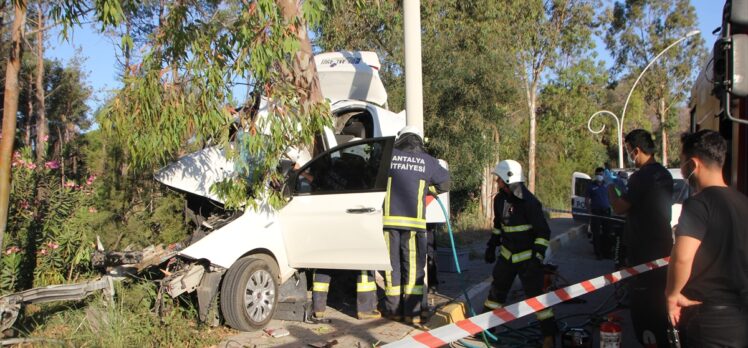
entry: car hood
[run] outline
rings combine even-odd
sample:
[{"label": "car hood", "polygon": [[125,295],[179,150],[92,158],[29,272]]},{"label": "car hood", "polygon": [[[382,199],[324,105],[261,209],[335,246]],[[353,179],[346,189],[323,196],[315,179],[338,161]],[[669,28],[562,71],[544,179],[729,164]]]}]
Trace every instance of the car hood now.
[{"label": "car hood", "polygon": [[235,175],[234,162],[228,159],[224,150],[217,146],[214,146],[189,154],[166,166],[157,172],[154,176],[155,180],[175,189],[186,192],[209,198],[220,203],[225,203],[219,197],[210,190],[213,184]]}]

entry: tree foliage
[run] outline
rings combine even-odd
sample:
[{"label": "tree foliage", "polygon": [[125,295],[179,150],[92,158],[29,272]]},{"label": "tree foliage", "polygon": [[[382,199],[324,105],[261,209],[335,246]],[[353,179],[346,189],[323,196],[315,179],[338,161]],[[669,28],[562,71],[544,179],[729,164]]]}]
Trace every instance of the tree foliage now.
[{"label": "tree foliage", "polygon": [[[563,207],[567,205],[570,192],[570,180],[573,172],[581,172],[592,173],[596,167],[602,166],[609,159],[605,145],[601,140],[606,135],[593,135],[587,128],[587,119],[604,105],[609,92],[606,88],[608,80],[607,74],[602,64],[590,58],[582,58],[567,66],[557,70],[554,79],[548,82],[541,92],[541,105],[539,109],[539,140],[538,147],[539,167],[538,171],[539,179],[537,189],[538,194],[546,205],[553,207]],[[613,122],[607,122],[609,129],[615,129]]]},{"label": "tree foliage", "polygon": [[538,93],[543,84],[544,74],[566,58],[577,56],[590,47],[592,30],[595,24],[594,19],[598,0],[555,0],[549,1],[533,0],[522,2],[498,2],[498,11],[501,15],[503,26],[496,28],[496,35],[512,55],[511,61],[516,78],[520,81],[528,112],[528,121],[529,129],[527,163],[527,178],[529,190],[534,191],[536,176],[537,122]]},{"label": "tree foliage", "polygon": [[[678,40],[685,37],[697,27],[697,20],[694,8],[688,0],[650,1],[628,0],[615,2],[612,8],[607,10],[606,15],[610,23],[605,35],[605,42],[615,61],[612,70],[612,74],[633,80],[661,52]],[[668,116],[672,113],[678,113],[676,109],[684,103],[705,56],[704,43],[700,36],[696,35],[666,51],[645,73],[637,89],[641,89],[644,102],[649,106],[641,111],[653,113],[659,128],[663,161],[667,166],[667,134],[671,131],[680,131],[677,127],[672,129],[673,123],[668,122]]]},{"label": "tree foliage", "polygon": [[[266,180],[246,181],[247,177],[257,177],[257,173],[270,173],[271,180],[280,180],[273,172],[282,154],[292,144],[311,144],[313,138],[329,120],[327,104],[313,99],[308,85],[293,77],[302,75],[295,58],[300,48],[300,33],[305,33],[307,23],[317,24],[324,8],[316,1],[304,1],[299,15],[286,19],[280,5],[270,0],[260,0],[251,2],[234,2],[202,1],[169,3],[141,61],[130,67],[132,74],[125,77],[124,86],[106,108],[101,127],[123,139],[126,150],[137,167],[150,168],[171,159],[187,146],[189,142],[222,146],[236,162],[239,176],[214,188],[234,206],[248,202],[244,192],[252,191],[259,196],[267,193]],[[247,81],[256,103],[261,95],[269,100],[267,117],[260,117],[256,111],[257,103],[248,107],[249,112],[234,112],[233,86]],[[231,127],[248,136],[232,137]],[[236,156],[241,151],[251,154],[248,158]]]}]

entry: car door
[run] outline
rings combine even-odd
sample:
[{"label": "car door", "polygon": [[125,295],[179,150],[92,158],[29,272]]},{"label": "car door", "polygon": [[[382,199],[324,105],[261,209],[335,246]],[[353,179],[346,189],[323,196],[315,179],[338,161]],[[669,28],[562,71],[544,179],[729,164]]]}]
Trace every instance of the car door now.
[{"label": "car door", "polygon": [[298,268],[313,268],[367,270],[391,270],[382,228],[382,209],[391,157],[394,137],[368,139],[346,143],[324,152],[295,172],[288,182],[292,192],[291,201],[279,212],[290,267]]}]

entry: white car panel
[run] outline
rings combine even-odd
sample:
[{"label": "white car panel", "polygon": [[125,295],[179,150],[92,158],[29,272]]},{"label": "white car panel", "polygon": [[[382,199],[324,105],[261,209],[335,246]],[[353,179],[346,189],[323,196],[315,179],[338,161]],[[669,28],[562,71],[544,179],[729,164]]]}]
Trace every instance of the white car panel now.
[{"label": "white car panel", "polygon": [[225,151],[217,147],[210,147],[187,155],[168,165],[157,172],[154,176],[156,180],[166,185],[183,191],[192,193],[209,198],[220,203],[224,203],[219,197],[210,191],[212,185],[234,175],[234,163],[226,158]]},{"label": "white car panel", "polygon": [[365,101],[384,106],[387,102],[387,93],[378,73],[380,62],[375,52],[329,52],[320,54],[314,56],[323,96],[333,102],[349,99]]},{"label": "white car panel", "polygon": [[[383,235],[382,208],[385,192],[367,192],[365,193],[351,193],[308,195],[295,196],[279,213],[283,223],[282,227],[288,261],[291,267],[306,268],[324,268],[362,270],[391,270],[390,261]],[[372,208],[371,212],[359,214],[346,212],[350,209],[365,209]]]},{"label": "white car panel", "polygon": [[236,260],[249,252],[254,250],[265,249],[272,252],[278,263],[281,281],[285,281],[294,273],[294,269],[289,267],[280,226],[277,220],[277,213],[273,213],[268,206],[264,205],[255,210],[249,209],[240,217],[226,225],[214,231],[181,251],[180,255],[195,259],[204,259],[215,265],[229,269]]}]

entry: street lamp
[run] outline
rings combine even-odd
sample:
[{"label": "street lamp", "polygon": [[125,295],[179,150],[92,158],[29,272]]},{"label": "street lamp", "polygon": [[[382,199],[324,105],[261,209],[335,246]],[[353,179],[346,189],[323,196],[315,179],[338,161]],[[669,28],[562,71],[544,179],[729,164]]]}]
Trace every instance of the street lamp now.
[{"label": "street lamp", "polygon": [[624,145],[622,140],[623,126],[628,103],[633,92],[645,72],[653,65],[655,61],[671,48],[690,37],[699,34],[699,30],[691,31],[685,36],[673,42],[654,57],[641,72],[632,86],[624,104],[620,119],[612,112],[605,110],[599,111],[593,114],[588,120],[588,130],[594,134],[598,134],[605,130],[604,124],[599,130],[595,131],[591,128],[591,121],[599,114],[606,114],[611,116],[615,119],[618,130],[619,162],[619,168],[623,169],[623,147]]},{"label": "street lamp", "polygon": [[601,115],[608,115],[614,118],[616,122],[617,130],[617,135],[619,148],[618,159],[618,165],[620,169],[623,169],[623,151],[622,128],[622,119],[619,119],[613,112],[605,110],[601,110],[592,114],[588,120],[588,125],[587,123],[588,130],[594,134],[599,134],[605,130],[605,124],[602,125],[600,129],[594,131],[591,127],[591,123],[596,116]]},{"label": "street lamp", "polygon": [[[624,121],[628,103],[633,92],[635,88],[645,72],[653,65],[655,61],[667,51],[674,46],[692,36],[699,34],[701,30],[692,30],[685,36],[675,41],[661,51],[658,55],[654,57],[642,71],[637,78],[632,86],[624,104],[620,122],[621,128]],[[622,143],[620,146],[623,147]]]}]

